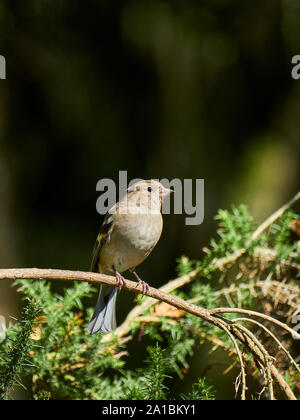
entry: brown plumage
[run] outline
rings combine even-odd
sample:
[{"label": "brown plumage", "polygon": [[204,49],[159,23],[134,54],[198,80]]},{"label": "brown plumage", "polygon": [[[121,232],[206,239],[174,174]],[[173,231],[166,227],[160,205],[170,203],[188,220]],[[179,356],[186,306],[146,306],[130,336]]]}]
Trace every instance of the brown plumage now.
[{"label": "brown plumage", "polygon": [[[143,292],[149,286],[141,280],[135,272],[135,267],[142,263],[149,255],[157,243],[162,233],[163,221],[161,213],[162,198],[172,191],[165,188],[157,181],[150,180],[148,181],[140,181],[129,188],[127,194],[123,199],[110,209],[105,218],[96,241],[94,249],[91,270],[115,276],[120,290],[125,281],[120,274],[127,270],[132,271],[138,280],[143,286]],[[90,334],[110,331],[116,328],[115,304],[116,304],[117,289],[109,286],[101,285],[95,312],[89,325]]]}]

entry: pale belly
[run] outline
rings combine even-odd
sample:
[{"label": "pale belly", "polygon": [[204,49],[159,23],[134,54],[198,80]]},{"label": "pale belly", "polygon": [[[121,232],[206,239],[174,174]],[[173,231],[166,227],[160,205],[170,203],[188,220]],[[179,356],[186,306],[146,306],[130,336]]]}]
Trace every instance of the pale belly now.
[{"label": "pale belly", "polygon": [[100,253],[99,268],[101,272],[109,274],[114,272],[113,266],[120,273],[136,267],[144,261],[150,253],[160,238],[162,229],[162,217],[160,213],[151,217],[151,222],[142,215],[131,215],[132,218],[129,224],[125,217],[116,223],[110,237],[110,241],[104,245]]}]

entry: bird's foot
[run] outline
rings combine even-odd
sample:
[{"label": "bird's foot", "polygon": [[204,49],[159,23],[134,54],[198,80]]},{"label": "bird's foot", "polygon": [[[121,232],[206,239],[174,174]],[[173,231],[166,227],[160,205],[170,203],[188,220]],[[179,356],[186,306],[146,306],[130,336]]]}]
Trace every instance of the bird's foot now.
[{"label": "bird's foot", "polygon": [[117,271],[116,270],[115,275],[118,287],[118,291],[120,292],[122,288],[126,283],[124,277]]},{"label": "bird's foot", "polygon": [[142,293],[144,296],[149,289],[149,284],[144,281],[140,279],[138,282],[138,285],[136,286],[142,285]]},{"label": "bird's foot", "polygon": [[138,276],[136,272],[133,271],[133,273],[136,278],[138,282],[137,287],[140,286],[142,286],[142,293],[144,296],[149,289],[149,285]]}]

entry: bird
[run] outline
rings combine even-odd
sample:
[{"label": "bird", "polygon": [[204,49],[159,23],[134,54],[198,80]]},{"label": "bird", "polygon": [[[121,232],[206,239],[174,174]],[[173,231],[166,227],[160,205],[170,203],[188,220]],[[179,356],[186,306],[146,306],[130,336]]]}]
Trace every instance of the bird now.
[{"label": "bird", "polygon": [[128,270],[134,275],[138,282],[137,284],[142,286],[142,291],[144,295],[150,286],[138,276],[135,270],[150,254],[159,240],[162,232],[163,224],[161,209],[163,198],[174,191],[165,187],[159,182],[154,180],[141,180],[129,187],[125,196],[110,209],[105,216],[94,246],[91,267],[91,271],[115,276],[117,287],[101,284],[95,310],[87,330],[92,335],[98,332],[105,333],[115,330],[117,326],[116,319],[116,305],[117,293],[126,284],[122,273]]}]

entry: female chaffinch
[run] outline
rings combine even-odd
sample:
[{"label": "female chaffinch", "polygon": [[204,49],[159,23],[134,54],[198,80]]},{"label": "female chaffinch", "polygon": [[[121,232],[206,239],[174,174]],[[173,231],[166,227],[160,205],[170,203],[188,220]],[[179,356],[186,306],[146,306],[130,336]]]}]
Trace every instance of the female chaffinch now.
[{"label": "female chaffinch", "polygon": [[148,284],[141,280],[135,271],[135,267],[146,259],[157,243],[162,233],[163,221],[161,213],[162,198],[168,195],[173,191],[166,188],[159,182],[151,180],[137,182],[127,190],[127,195],[112,207],[106,214],[94,247],[91,271],[98,272],[109,275],[115,275],[118,288],[105,285],[101,285],[95,310],[89,325],[89,333],[93,334],[99,331],[103,333],[114,330],[116,326],[116,312],[115,308],[117,293],[125,283],[122,273],[129,269],[138,280],[138,284],[142,284],[144,294],[148,288]]}]

